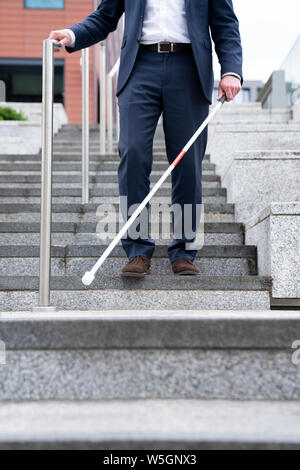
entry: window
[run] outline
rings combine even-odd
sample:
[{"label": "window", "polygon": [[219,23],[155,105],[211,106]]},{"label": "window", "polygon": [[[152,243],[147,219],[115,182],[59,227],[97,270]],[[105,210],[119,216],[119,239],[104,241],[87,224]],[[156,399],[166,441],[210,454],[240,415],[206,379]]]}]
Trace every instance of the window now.
[{"label": "window", "polygon": [[[5,83],[6,89],[6,101],[21,102],[41,102],[42,98],[42,61],[39,59],[8,59],[0,58],[0,82],[1,80]],[[54,80],[54,101],[64,103],[64,59],[55,59],[54,64],[54,71],[55,75]]]},{"label": "window", "polygon": [[64,0],[24,0],[24,6],[25,8],[38,9],[64,9]]}]

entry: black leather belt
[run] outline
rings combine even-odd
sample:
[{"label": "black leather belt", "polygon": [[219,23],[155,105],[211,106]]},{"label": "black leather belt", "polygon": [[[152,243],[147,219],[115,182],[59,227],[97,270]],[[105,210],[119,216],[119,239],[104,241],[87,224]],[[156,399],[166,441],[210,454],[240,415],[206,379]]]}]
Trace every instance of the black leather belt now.
[{"label": "black leather belt", "polygon": [[141,49],[146,49],[151,51],[155,51],[159,53],[174,53],[186,51],[191,49],[191,43],[180,43],[162,42],[158,42],[160,43],[150,44],[148,45],[144,44],[140,44]]}]

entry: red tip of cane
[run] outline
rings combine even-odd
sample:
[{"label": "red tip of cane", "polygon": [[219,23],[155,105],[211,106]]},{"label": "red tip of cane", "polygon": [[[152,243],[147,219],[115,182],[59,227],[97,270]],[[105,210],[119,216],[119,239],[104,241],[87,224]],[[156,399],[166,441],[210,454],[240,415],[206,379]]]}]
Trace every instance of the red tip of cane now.
[{"label": "red tip of cane", "polygon": [[185,154],[186,153],[183,149],[178,156],[176,158],[173,163],[174,167],[176,166]]}]

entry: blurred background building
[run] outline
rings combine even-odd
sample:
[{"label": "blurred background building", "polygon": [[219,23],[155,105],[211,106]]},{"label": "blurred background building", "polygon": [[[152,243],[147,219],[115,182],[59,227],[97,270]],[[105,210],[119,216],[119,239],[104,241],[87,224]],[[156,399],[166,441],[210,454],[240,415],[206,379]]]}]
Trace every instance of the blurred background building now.
[{"label": "blurred background building", "polygon": [[[243,83],[243,88],[241,92],[237,95],[234,101],[235,104],[238,104],[254,102],[257,100],[258,96],[264,85],[263,81],[259,80],[245,80]],[[217,98],[218,94],[218,90],[219,80],[215,80],[214,86],[213,99],[214,102]]]},{"label": "blurred background building", "polygon": [[[6,102],[41,102],[42,90],[42,42],[48,35],[51,30],[66,28],[80,21],[97,7],[100,0],[0,0],[0,79],[6,84]],[[81,87],[80,54],[68,54],[58,51],[55,55],[55,102],[60,102],[64,104],[70,123],[81,122]],[[90,122],[97,122],[99,114],[98,105],[98,48],[92,48],[90,55]],[[122,32],[121,21],[119,30],[110,36],[107,42],[107,68],[109,71],[119,56],[120,42]]]},{"label": "blurred background building", "polygon": [[270,109],[281,108],[292,108],[300,102],[300,70],[299,66],[300,60],[300,35],[282,63],[280,68],[272,73],[269,79],[259,93],[258,100],[262,103],[262,107]]},{"label": "blurred background building", "polygon": [[[32,0],[0,0],[0,81],[4,82],[6,90],[6,102],[41,102],[42,84],[42,40],[47,37],[51,29],[62,29],[70,26],[84,18],[98,6],[100,0]],[[265,84],[260,80],[245,80],[242,92],[235,98],[235,104],[249,103],[257,101],[261,102],[263,108],[281,109],[291,107],[300,100],[300,73],[298,65],[300,58],[300,36],[279,69],[273,72]],[[70,123],[77,123],[81,121],[81,54],[68,54],[58,51],[55,55],[55,80],[54,91],[55,101],[64,105]],[[91,48],[90,57],[90,123],[99,123],[99,46]],[[107,50],[106,72],[109,72],[119,57],[123,25],[121,20],[117,31],[110,36],[106,42]],[[215,83],[213,100],[217,98],[218,88],[218,79]]]}]

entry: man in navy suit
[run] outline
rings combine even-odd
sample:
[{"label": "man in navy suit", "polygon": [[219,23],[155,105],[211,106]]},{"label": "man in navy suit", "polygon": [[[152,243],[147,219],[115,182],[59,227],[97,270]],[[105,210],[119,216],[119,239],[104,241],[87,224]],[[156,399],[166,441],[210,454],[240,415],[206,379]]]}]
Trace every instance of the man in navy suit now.
[{"label": "man in navy suit", "polygon": [[[120,115],[120,138],[119,143],[120,165],[118,170],[120,195],[127,197],[128,208],[141,202],[149,192],[149,179],[152,167],[152,149],[155,130],[161,113],[163,113],[163,123],[168,161],[172,161],[207,116],[213,88],[212,49],[211,36],[214,42],[221,67],[221,77],[218,100],[225,92],[228,101],[232,100],[241,89],[242,81],[242,51],[238,21],[234,12],[232,0],[103,0],[98,8],[82,22],[63,30],[52,31],[49,37],[55,39],[71,53],[90,46],[105,39],[116,27],[121,16],[125,11],[125,26],[122,44],[117,92]],[[196,229],[196,208],[202,201],[202,160],[206,150],[207,136],[206,130],[172,173],[172,203],[184,208],[188,204],[192,209],[193,231]],[[129,260],[121,273],[126,276],[143,276],[150,273],[150,262],[155,246],[150,236],[133,239],[128,236],[122,243]],[[174,238],[169,247],[168,252],[174,274],[200,274],[193,262],[197,252],[188,250],[186,244],[192,240],[183,233],[181,237]],[[181,222],[182,228],[186,225],[183,216]]]}]

